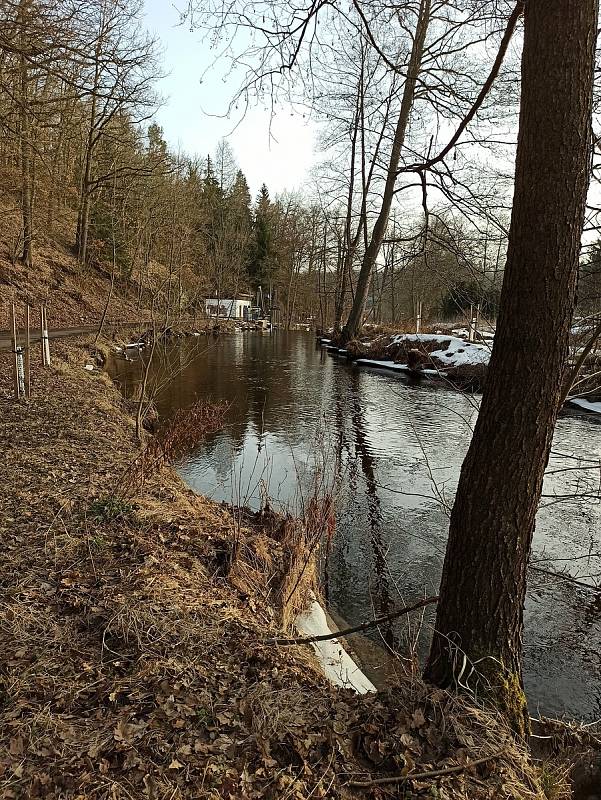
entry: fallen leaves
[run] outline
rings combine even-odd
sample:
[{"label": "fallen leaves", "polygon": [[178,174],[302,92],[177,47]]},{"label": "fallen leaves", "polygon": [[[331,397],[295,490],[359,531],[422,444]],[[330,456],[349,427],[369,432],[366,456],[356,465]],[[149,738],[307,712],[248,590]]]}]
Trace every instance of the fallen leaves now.
[{"label": "fallen leaves", "polygon": [[[0,399],[4,438],[13,441],[0,468],[0,513],[3,607],[0,611],[0,654],[3,691],[0,712],[0,797],[4,800],[152,800],[231,797],[240,800],[348,797],[346,785],[353,775],[419,772],[470,754],[474,748],[498,748],[499,724],[442,692],[431,692],[410,675],[394,690],[379,696],[359,696],[327,686],[308,652],[265,646],[264,639],[275,633],[276,611],[257,587],[269,564],[282,563],[281,544],[262,530],[237,530],[228,510],[191,495],[170,470],[163,470],[136,500],[136,509],[117,519],[94,521],[88,511],[94,499],[111,496],[121,466],[131,461],[135,446],[130,421],[121,413],[115,389],[77,369],[39,370],[35,403],[22,406]],[[254,561],[235,586],[217,571],[218,551],[235,535]],[[475,800],[488,796],[470,775],[449,779],[438,795]],[[504,782],[503,797],[533,798],[525,780],[519,783],[508,759],[495,766]],[[522,769],[521,753],[513,751],[514,762]],[[514,784],[524,793],[511,795]]]}]

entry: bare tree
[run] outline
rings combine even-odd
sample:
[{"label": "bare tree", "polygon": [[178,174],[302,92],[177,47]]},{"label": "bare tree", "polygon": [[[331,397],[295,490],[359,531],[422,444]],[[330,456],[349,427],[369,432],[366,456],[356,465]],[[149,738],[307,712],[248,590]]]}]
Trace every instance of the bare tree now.
[{"label": "bare tree", "polygon": [[537,510],[564,383],[589,173],[593,72],[598,13],[597,0],[529,0],[525,5],[525,29],[522,62],[522,90],[514,200],[507,261],[494,347],[478,421],[463,467],[452,513],[433,643],[426,671],[427,679],[442,686],[459,685],[488,694],[499,706],[519,733],[529,729],[521,670],[523,615],[527,567]]}]

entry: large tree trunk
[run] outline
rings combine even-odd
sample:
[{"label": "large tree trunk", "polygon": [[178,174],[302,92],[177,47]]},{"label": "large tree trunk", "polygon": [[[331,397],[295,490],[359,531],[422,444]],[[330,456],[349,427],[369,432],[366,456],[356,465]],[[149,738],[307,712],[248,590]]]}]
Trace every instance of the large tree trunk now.
[{"label": "large tree trunk", "polygon": [[372,271],[378,257],[386,231],[393,199],[401,153],[403,147],[413,105],[418,77],[420,73],[426,37],[430,20],[430,0],[421,0],[418,19],[401,102],[401,107],[395,131],[380,210],[363,257],[352,306],[348,319],[341,333],[341,342],[346,343],[357,336],[360,330],[370,286]]},{"label": "large tree trunk", "polygon": [[357,91],[351,138],[350,169],[344,234],[345,244],[343,254],[343,258],[339,263],[339,269],[335,291],[333,332],[336,337],[340,333],[346,300],[347,282],[349,272],[352,268],[356,245],[359,240],[360,230],[354,241],[351,234],[353,202],[355,187],[355,175],[357,140],[360,122],[364,122],[360,117],[360,100],[363,89],[363,80],[364,60],[362,57],[360,76]]},{"label": "large tree trunk", "polygon": [[[81,183],[81,195],[80,208],[78,218],[76,238],[76,244],[78,259],[83,266],[87,260],[88,240],[90,220],[91,181],[93,138],[93,122],[91,122],[84,162],[84,168]],[[94,95],[92,102],[91,120],[95,119],[95,113],[96,99]]]},{"label": "large tree trunk", "polygon": [[33,266],[33,195],[31,161],[31,133],[29,99],[29,69],[26,54],[28,46],[26,28],[30,7],[29,0],[21,0],[19,7],[20,43],[20,96],[19,100],[21,176],[21,201],[23,240],[21,257],[25,266],[29,268]]},{"label": "large tree trunk", "polygon": [[452,515],[433,642],[425,674],[426,679],[441,686],[466,685],[490,696],[504,712],[516,731],[525,733],[528,723],[521,668],[523,617],[527,567],[536,515],[565,376],[589,173],[594,52],[597,27],[597,0],[529,0],[525,5],[525,28],[522,64],[522,89],[514,197],[508,254],[494,347],[478,421],[462,470]]},{"label": "large tree trunk", "polygon": [[89,119],[80,189],[80,204],[77,224],[76,241],[76,247],[78,259],[81,264],[85,265],[87,260],[92,184],[92,162],[94,148],[98,140],[97,123],[98,94],[100,86],[101,65],[100,60],[104,37],[104,17],[101,22],[94,55],[95,59],[94,76]]}]

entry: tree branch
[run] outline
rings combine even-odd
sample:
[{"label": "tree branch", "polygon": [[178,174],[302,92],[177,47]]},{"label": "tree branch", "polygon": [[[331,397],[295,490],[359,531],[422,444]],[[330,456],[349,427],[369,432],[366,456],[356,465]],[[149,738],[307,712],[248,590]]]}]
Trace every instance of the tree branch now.
[{"label": "tree branch", "polygon": [[365,631],[397,618],[401,616],[422,608],[438,601],[438,596],[431,596],[420,601],[411,606],[403,608],[392,613],[353,627],[327,634],[312,636],[304,638],[284,639],[277,639],[279,638],[265,640],[265,644],[286,645],[311,644],[317,642],[325,641]]}]

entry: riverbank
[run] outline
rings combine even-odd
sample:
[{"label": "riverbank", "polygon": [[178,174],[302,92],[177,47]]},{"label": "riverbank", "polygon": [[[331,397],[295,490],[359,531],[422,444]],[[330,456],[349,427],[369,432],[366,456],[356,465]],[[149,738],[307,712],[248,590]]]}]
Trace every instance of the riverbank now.
[{"label": "riverbank", "polygon": [[[418,380],[425,379],[443,383],[452,389],[471,392],[481,392],[485,382],[492,349],[492,333],[478,342],[467,342],[467,330],[453,330],[449,333],[433,328],[432,332],[422,333],[389,332],[368,336],[363,340],[353,340],[343,347],[339,347],[335,339],[321,337],[318,341],[333,355],[339,355],[363,367],[386,370],[404,374]],[[565,406],[591,413],[601,414],[601,395],[596,384],[583,396],[569,397]]]},{"label": "riverbank", "polygon": [[[525,749],[515,744],[498,718],[446,692],[430,690],[410,674],[385,694],[361,696],[329,686],[307,647],[279,647],[267,641],[287,630],[313,585],[305,564],[302,533],[293,521],[242,513],[208,501],[187,490],[170,467],[162,465],[124,494],[124,474],[135,473],[140,454],[127,404],[102,372],[88,369],[90,344],[80,341],[53,347],[53,366],[45,371],[35,362],[32,400],[17,405],[11,400],[8,355],[1,355],[0,399],[4,458],[1,469],[3,607],[0,613],[0,652],[2,681],[0,783],[3,797],[84,798],[333,798],[398,796],[403,782],[412,793],[451,798],[543,798],[540,770],[529,762]],[[388,785],[353,786],[394,775],[398,782]],[[281,602],[298,586],[292,605]]]},{"label": "riverbank", "polygon": [[474,343],[452,333],[438,331],[430,333],[386,333],[364,340],[353,340],[341,349],[334,340],[322,339],[322,343],[330,352],[340,354],[362,366],[384,369],[405,373],[414,377],[441,381],[457,389],[472,391],[480,391],[485,381],[491,350],[490,343]]}]

